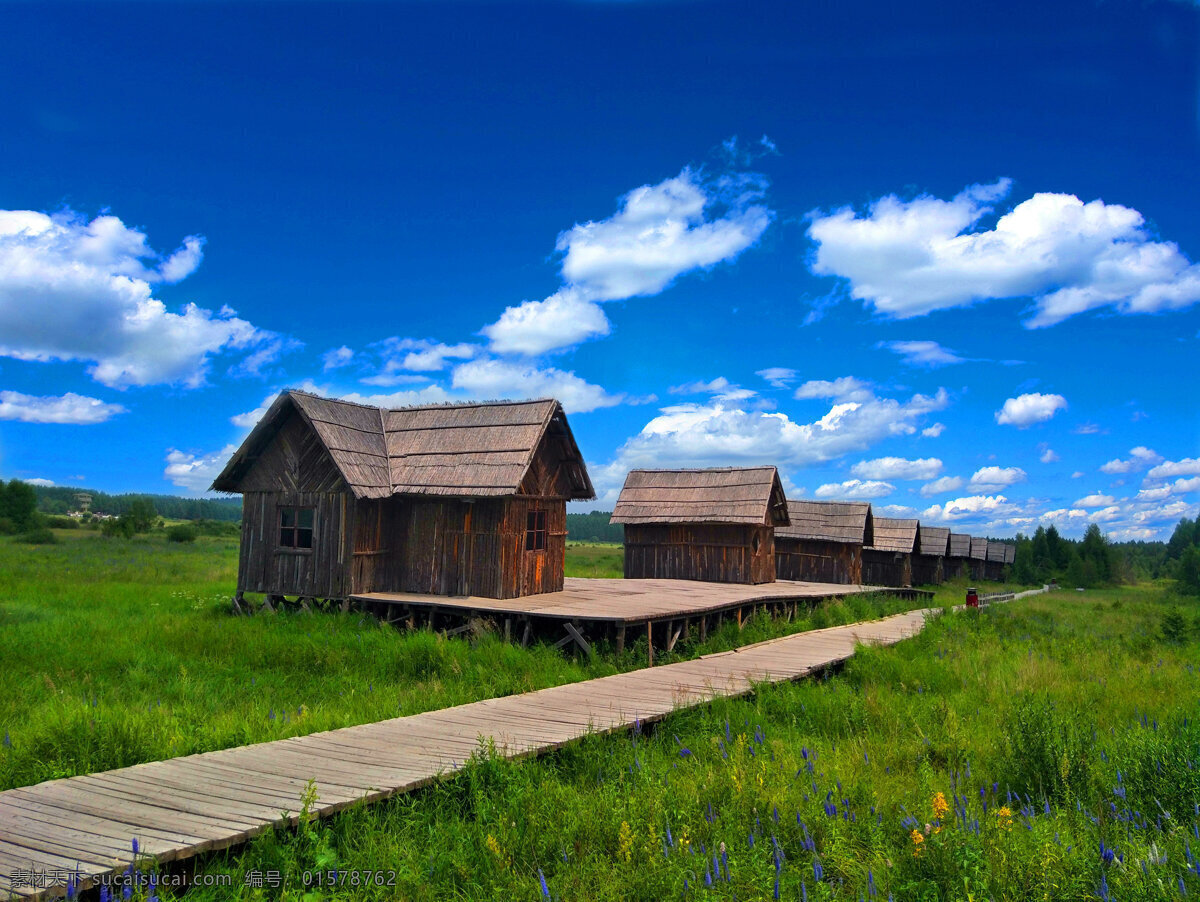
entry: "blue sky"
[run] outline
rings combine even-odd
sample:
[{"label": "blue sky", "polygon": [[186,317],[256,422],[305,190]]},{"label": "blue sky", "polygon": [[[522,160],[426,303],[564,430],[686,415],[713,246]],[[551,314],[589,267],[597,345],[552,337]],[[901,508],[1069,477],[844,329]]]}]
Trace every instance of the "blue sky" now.
[{"label": "blue sky", "polygon": [[1157,538],[1200,509],[1200,408],[1194,386],[1200,317],[1200,8],[1180,2],[835,5],[698,2],[563,2],[531,3],[0,4],[0,475],[119,491],[202,492],[276,391],[286,385],[393,406],[451,399],[553,395],[563,400],[606,508],[631,467],[777,463],[791,496],[871,499],[876,510],[1003,536],[1051,522],[1073,536],[1095,521],[1116,538]]}]

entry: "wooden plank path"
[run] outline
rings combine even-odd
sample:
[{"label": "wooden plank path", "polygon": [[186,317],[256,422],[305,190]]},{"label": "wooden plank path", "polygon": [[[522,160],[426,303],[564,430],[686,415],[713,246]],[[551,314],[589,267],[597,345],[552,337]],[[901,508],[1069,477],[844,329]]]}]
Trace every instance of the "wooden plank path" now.
[{"label": "wooden plank path", "polygon": [[122,872],[133,860],[132,839],[137,838],[141,855],[167,863],[238,844],[277,825],[296,823],[307,781],[314,780],[320,797],[312,811],[325,817],[360,801],[370,802],[416,789],[460,770],[482,741],[493,740],[498,753],[511,757],[541,754],[591,733],[605,733],[659,720],[677,709],[750,693],[756,683],[789,681],[850,657],[857,642],[892,644],[921,630],[928,611],[918,610],[879,620],[801,633],[683,662],[353,727],[151,763],[0,792],[0,896],[16,900],[63,895],[68,874],[82,889],[96,884],[103,875]]}]

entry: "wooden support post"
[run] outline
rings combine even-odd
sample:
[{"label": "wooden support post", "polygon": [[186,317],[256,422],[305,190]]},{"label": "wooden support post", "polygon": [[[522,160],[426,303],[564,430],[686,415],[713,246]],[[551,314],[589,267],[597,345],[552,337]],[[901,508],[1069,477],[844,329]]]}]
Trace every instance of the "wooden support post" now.
[{"label": "wooden support post", "polygon": [[506,617],[504,621],[504,637],[506,641],[511,641],[511,635],[512,617]]},{"label": "wooden support post", "polygon": [[739,631],[743,628],[743,609],[741,605],[737,609],[737,613],[736,618]]},{"label": "wooden support post", "polygon": [[648,666],[654,666],[654,654],[652,629],[653,625],[651,621],[647,621],[647,634],[648,656]]},{"label": "wooden support post", "polygon": [[668,626],[668,631],[669,637],[667,647],[668,652],[672,651],[682,632],[684,626],[680,625],[672,631],[670,627],[675,623],[673,621],[672,624]]},{"label": "wooden support post", "polygon": [[623,654],[625,647],[626,631],[626,627],[624,623],[621,623],[616,626],[616,637],[615,635],[616,651],[617,655]]},{"label": "wooden support post", "polygon": [[410,631],[416,629],[416,618],[414,609],[410,606],[407,606],[407,627]]},{"label": "wooden support post", "polygon": [[569,637],[590,657],[594,654],[590,645],[584,638],[582,634],[573,623],[567,622],[563,625]]},{"label": "wooden support post", "polygon": [[531,637],[532,629],[532,625],[530,620],[526,620],[525,622],[523,634],[521,642],[521,647],[526,647]]},{"label": "wooden support post", "polygon": [[700,639],[702,642],[707,640],[707,616],[703,615],[700,618]]}]

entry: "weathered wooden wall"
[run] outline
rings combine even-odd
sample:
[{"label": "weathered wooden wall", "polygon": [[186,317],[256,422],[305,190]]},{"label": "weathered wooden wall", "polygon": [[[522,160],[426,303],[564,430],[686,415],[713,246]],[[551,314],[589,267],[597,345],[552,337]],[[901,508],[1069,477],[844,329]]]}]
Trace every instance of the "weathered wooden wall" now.
[{"label": "weathered wooden wall", "polygon": [[626,524],[625,529],[625,579],[664,578],[754,584],[773,582],[776,577],[773,527],[717,524],[668,524],[638,525]]},{"label": "weathered wooden wall", "polygon": [[848,543],[793,539],[776,534],[775,542],[776,577],[780,579],[842,584],[862,584],[862,546]]},{"label": "weathered wooden wall", "polygon": [[868,548],[863,550],[863,583],[867,585],[895,587],[912,586],[912,555],[904,553],[874,550]]},{"label": "weathered wooden wall", "polygon": [[941,584],[945,578],[945,557],[934,555],[912,555],[912,576],[914,585]]},{"label": "weathered wooden wall", "polygon": [[1004,581],[1006,574],[1005,570],[1006,566],[1002,561],[988,561],[975,562],[982,565],[982,578],[987,580],[996,581]]},{"label": "weathered wooden wall", "polygon": [[[238,591],[329,598],[346,597],[351,588],[348,576],[352,550],[347,522],[349,495],[344,493],[284,492],[246,492],[243,496],[243,516],[241,550],[239,562]],[[283,505],[315,508],[312,549],[279,548],[279,509]]]}]

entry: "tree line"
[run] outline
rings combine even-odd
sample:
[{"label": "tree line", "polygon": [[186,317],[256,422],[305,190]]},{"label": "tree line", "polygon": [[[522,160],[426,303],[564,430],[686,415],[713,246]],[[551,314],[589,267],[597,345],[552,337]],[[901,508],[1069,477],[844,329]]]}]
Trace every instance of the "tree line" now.
[{"label": "tree line", "polygon": [[81,508],[76,496],[83,493],[91,496],[89,510],[95,514],[105,514],[118,517],[128,513],[140,499],[151,503],[159,516],[171,519],[236,522],[241,519],[242,507],[241,498],[191,498],[169,495],[138,493],[112,494],[83,488],[32,486],[36,493],[38,510],[49,515],[63,515]]},{"label": "tree line", "polygon": [[622,544],[624,539],[623,525],[609,523],[613,512],[603,511],[592,511],[586,514],[568,513],[566,517],[568,539],[572,541],[584,541],[613,543]]}]

